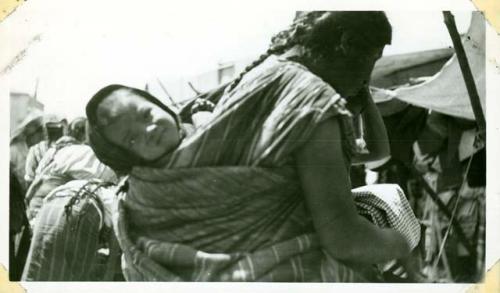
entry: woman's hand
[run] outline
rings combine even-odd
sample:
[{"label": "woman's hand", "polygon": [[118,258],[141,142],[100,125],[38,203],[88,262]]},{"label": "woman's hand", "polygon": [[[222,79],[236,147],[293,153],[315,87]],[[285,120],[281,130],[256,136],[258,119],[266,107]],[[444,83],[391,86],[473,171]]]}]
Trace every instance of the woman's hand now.
[{"label": "woman's hand", "polygon": [[341,140],[340,128],[337,119],[333,118],[320,124],[314,132],[312,137],[296,155],[297,166],[305,198],[313,219],[314,225],[323,247],[332,257],[354,264],[369,264],[380,263],[394,259],[405,257],[410,251],[407,243],[401,234],[391,229],[380,229],[362,217],[358,215],[351,192],[348,169],[345,163]]}]

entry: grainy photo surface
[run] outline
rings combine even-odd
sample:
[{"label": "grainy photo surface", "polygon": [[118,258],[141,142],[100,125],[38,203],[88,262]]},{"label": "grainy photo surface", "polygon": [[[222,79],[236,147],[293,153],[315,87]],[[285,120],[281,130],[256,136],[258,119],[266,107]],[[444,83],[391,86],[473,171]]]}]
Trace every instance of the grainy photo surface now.
[{"label": "grainy photo surface", "polygon": [[[107,10],[92,12],[98,26],[85,26],[78,18],[85,6],[76,3],[74,19],[71,12],[54,18],[43,33],[33,32],[24,42],[31,44],[29,50],[18,52],[2,70],[9,75],[10,108],[9,221],[9,277],[11,281],[87,281],[264,282],[477,283],[485,274],[486,147],[485,20],[481,13],[469,11],[266,11],[259,18],[237,11],[222,20],[196,10],[189,14],[148,10],[150,15],[131,25],[127,12],[110,18]],[[194,25],[185,19],[196,18]]]}]

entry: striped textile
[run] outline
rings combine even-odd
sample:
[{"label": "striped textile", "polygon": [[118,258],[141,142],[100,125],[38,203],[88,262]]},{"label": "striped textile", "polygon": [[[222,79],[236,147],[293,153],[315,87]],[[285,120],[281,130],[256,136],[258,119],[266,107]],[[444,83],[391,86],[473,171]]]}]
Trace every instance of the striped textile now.
[{"label": "striped textile", "polygon": [[[397,184],[376,184],[378,185],[363,186],[352,190],[356,207],[359,214],[363,216],[380,227],[387,228],[392,228],[401,233],[406,240],[412,250],[417,246],[420,240],[421,232],[420,224],[413,212],[402,189]],[[407,277],[406,269],[399,264],[395,259],[379,266],[385,272],[390,272],[403,278]]]},{"label": "striped textile", "polygon": [[28,182],[32,182],[34,180],[38,166],[41,160],[49,148],[49,142],[46,140],[44,140],[30,148],[26,160],[25,171],[25,175],[24,179]]},{"label": "striped textile", "polygon": [[22,281],[80,281],[103,280],[95,273],[98,269],[98,250],[102,245],[102,239],[110,230],[105,228],[104,221],[105,210],[104,205],[109,201],[110,193],[102,193],[103,189],[98,181],[90,182],[81,180],[71,182],[56,189],[49,196],[41,209],[36,221],[32,242],[23,274]]},{"label": "striped textile", "polygon": [[135,167],[130,175],[128,192],[118,204],[118,215],[114,222],[118,240],[123,251],[123,272],[128,281],[206,281],[358,282],[379,280],[377,271],[372,267],[356,271],[329,257],[321,249],[310,216],[306,208],[292,154],[308,139],[320,121],[333,117],[339,119],[343,131],[346,154],[354,147],[350,114],[344,107],[344,100],[329,86],[298,64],[271,57],[247,74],[233,91],[224,94],[214,110],[214,118],[181,143],[180,147],[163,159],[164,168]]},{"label": "striped textile", "polygon": [[32,224],[42,205],[44,199],[53,189],[66,183],[72,180],[85,180],[95,178],[99,178],[105,181],[115,181],[116,177],[113,171],[99,161],[92,150],[88,145],[80,144],[70,144],[60,148],[50,148],[40,163],[35,179],[26,193],[26,199],[29,203],[28,210],[28,218]]}]

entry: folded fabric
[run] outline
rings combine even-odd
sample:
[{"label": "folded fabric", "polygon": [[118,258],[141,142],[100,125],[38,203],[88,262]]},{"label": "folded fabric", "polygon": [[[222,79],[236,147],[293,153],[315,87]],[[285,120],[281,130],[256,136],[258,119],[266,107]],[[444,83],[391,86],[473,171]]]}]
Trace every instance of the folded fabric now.
[{"label": "folded fabric", "polygon": [[402,234],[405,238],[410,248],[413,249],[417,246],[420,240],[420,225],[418,220],[415,216],[403,191],[398,185],[392,184],[378,184],[374,185],[364,186],[352,190],[355,203],[359,213],[380,227],[385,227],[394,229]]}]

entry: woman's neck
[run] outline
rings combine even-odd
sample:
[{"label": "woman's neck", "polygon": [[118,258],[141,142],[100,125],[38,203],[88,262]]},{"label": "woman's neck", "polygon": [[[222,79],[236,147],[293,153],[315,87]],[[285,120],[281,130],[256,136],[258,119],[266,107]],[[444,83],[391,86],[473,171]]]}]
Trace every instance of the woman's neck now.
[{"label": "woman's neck", "polygon": [[303,63],[298,61],[300,60],[301,61],[306,58],[304,58],[306,54],[306,50],[303,46],[299,45],[296,45],[291,48],[287,50],[283,53],[279,55],[280,58],[285,59],[292,60],[298,62],[302,64]]},{"label": "woman's neck", "polygon": [[286,51],[278,57],[285,59],[296,62],[306,67],[309,71],[323,79],[325,82],[330,83],[328,78],[324,78],[327,76],[325,68],[330,68],[327,61],[320,57],[314,54],[308,49],[301,45],[295,45],[295,46]]}]

